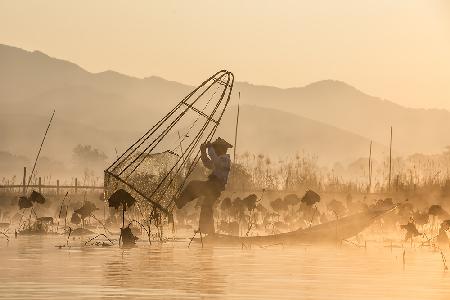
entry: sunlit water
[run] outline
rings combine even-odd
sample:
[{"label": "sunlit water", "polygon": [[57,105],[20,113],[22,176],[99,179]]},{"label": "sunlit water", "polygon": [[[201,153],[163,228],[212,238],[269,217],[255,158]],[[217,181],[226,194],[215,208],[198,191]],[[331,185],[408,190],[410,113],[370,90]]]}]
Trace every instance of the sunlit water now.
[{"label": "sunlit water", "polygon": [[440,252],[435,252],[430,249],[406,248],[404,268],[401,248],[388,249],[380,245],[368,245],[367,249],[350,246],[337,247],[299,246],[294,247],[272,246],[264,248],[255,246],[248,250],[237,247],[215,247],[203,248],[198,244],[192,244],[189,249],[184,241],[149,245],[141,241],[135,249],[121,249],[117,247],[80,247],[80,241],[71,241],[73,247],[59,249],[54,246],[65,242],[61,237],[34,237],[12,238],[8,245],[4,239],[0,240],[0,298],[5,299],[172,299],[228,299],[232,298],[263,299],[450,299],[450,272],[445,270]]}]

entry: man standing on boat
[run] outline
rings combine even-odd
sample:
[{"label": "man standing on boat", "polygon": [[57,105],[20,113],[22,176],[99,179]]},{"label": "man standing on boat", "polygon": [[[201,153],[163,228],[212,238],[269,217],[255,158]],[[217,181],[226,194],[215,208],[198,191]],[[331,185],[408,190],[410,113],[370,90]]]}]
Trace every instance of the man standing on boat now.
[{"label": "man standing on boat", "polygon": [[202,196],[203,196],[203,202],[201,208],[199,224],[199,229],[201,233],[210,234],[214,234],[213,206],[215,202],[219,197],[222,191],[224,191],[227,183],[231,165],[230,155],[226,153],[228,149],[234,147],[219,136],[213,143],[205,143],[200,146],[201,154],[201,159],[204,166],[212,171],[207,180],[205,181],[195,180],[191,181],[181,193],[179,197],[175,199],[176,207],[180,209],[190,202]]}]

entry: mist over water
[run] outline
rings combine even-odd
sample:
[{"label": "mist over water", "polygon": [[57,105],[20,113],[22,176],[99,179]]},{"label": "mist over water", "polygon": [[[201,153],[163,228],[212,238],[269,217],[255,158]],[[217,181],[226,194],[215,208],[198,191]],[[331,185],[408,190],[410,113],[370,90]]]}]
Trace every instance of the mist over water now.
[{"label": "mist over water", "polygon": [[136,248],[124,249],[117,247],[79,247],[83,243],[79,240],[69,242],[72,247],[60,249],[54,246],[66,242],[63,237],[30,236],[10,241],[8,246],[1,240],[2,271],[0,275],[0,299],[148,299],[153,298],[178,299],[332,299],[446,299],[450,293],[450,273],[444,272],[440,253],[418,248],[405,248],[405,267],[402,261],[403,248],[390,249],[379,244],[368,244],[367,249],[346,245],[340,247],[326,246],[298,246],[286,247],[279,245],[241,249],[234,247],[215,247],[201,248],[201,244],[193,244],[188,248],[187,241],[148,244],[141,241]]},{"label": "mist over water", "polygon": [[450,113],[448,16],[443,1],[348,1],[344,4],[336,1],[231,1],[223,2],[150,1],[81,3],[34,1],[2,1],[0,8],[0,57],[0,299],[360,299],[421,300],[450,299],[450,236]]}]

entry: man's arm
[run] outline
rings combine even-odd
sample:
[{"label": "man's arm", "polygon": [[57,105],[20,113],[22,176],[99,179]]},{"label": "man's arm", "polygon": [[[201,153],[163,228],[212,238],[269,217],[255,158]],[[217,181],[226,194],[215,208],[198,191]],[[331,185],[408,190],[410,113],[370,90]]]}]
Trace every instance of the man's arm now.
[{"label": "man's arm", "polygon": [[[204,166],[209,169],[213,169],[213,163],[209,157],[208,156],[206,152],[207,146],[206,144],[202,144],[200,147],[201,153],[201,159]],[[210,148],[212,147],[208,147],[208,149]],[[208,151],[209,153],[209,150]]]},{"label": "man's arm", "polygon": [[230,162],[227,158],[227,156],[223,156],[219,157],[212,146],[210,146],[206,149],[208,149],[208,154],[212,163],[216,168],[223,169],[230,169]]},{"label": "man's arm", "polygon": [[208,154],[212,161],[213,162],[217,161],[218,159],[218,157],[213,147],[212,146],[208,146],[207,148]]}]

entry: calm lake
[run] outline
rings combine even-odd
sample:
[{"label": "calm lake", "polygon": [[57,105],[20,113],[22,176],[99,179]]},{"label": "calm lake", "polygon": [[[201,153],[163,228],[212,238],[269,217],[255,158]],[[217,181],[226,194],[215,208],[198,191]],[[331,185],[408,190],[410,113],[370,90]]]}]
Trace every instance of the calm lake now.
[{"label": "calm lake", "polygon": [[[405,248],[405,266],[403,266],[403,249],[368,244],[367,249],[348,245],[340,247],[298,246],[287,246],[277,245],[266,247],[255,246],[250,249],[242,249],[238,247],[202,247],[198,244],[193,244],[188,248],[188,240],[161,244],[140,242],[136,248],[122,249],[117,246],[109,247],[81,247],[82,242],[78,240],[68,243],[73,247],[60,249],[55,246],[65,244],[64,237],[32,236],[20,236],[7,244],[5,239],[0,239],[0,298],[5,299],[202,299],[439,299],[450,299],[450,271],[445,271],[441,253],[427,248]],[[448,250],[444,255],[450,257]]]}]

